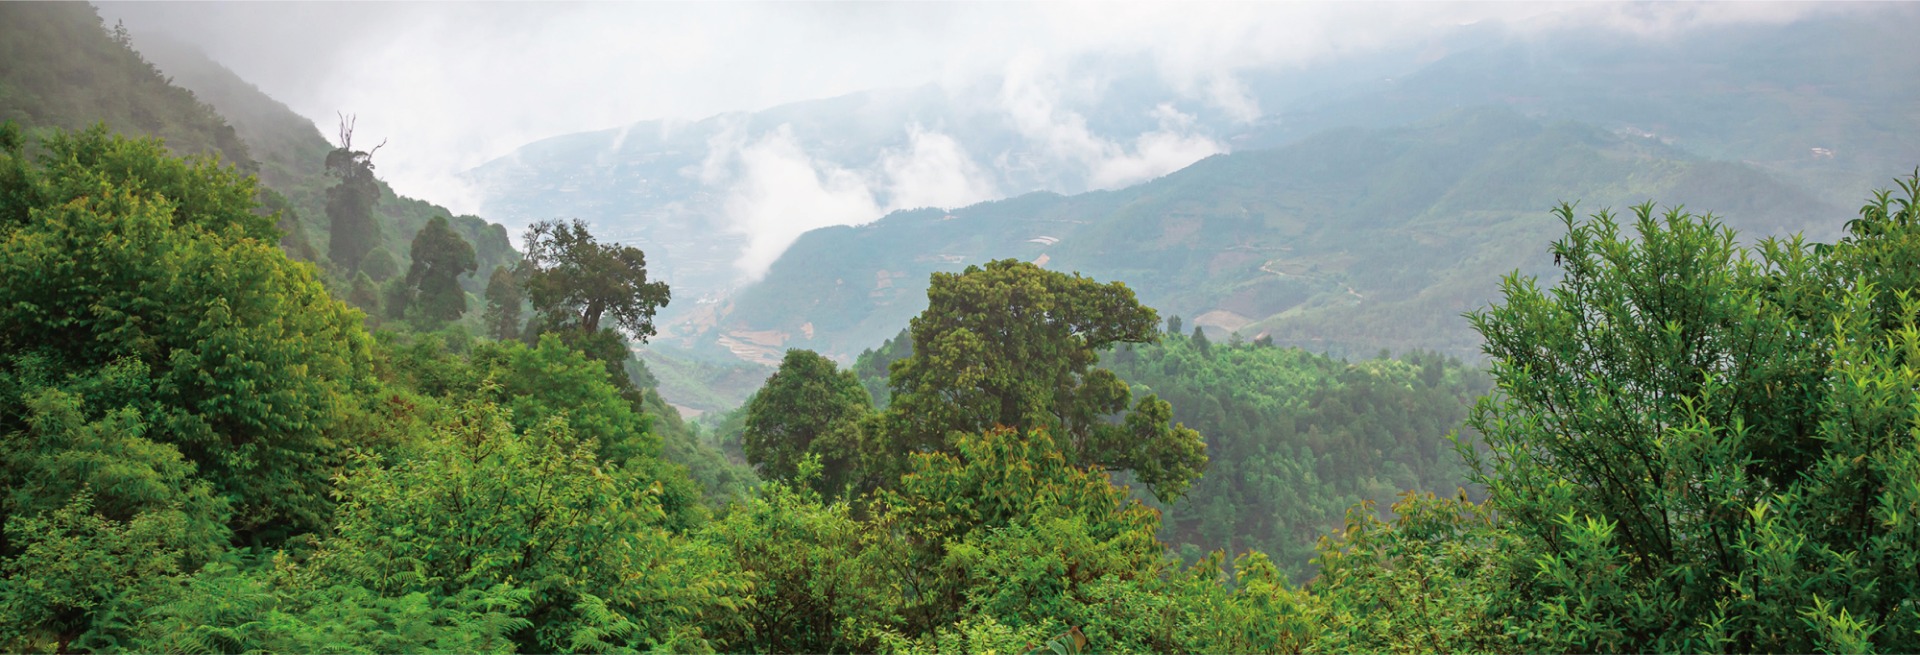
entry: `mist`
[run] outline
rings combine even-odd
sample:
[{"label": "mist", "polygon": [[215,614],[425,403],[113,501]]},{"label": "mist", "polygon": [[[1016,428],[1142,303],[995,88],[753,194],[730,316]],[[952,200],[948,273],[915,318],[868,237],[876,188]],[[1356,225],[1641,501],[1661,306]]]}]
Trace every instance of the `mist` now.
[{"label": "mist", "polygon": [[[1246,71],[1296,66],[1429,40],[1463,25],[1496,24],[1515,31],[1575,26],[1644,34],[1683,34],[1692,27],[1742,21],[1785,22],[1814,9],[1811,5],[1773,4],[1037,4],[103,3],[101,15],[134,31],[190,41],[330,134],[339,111],[358,115],[361,139],[387,142],[379,161],[381,174],[397,191],[466,212],[479,212],[488,198],[463,173],[542,138],[660,119],[686,121],[868,90],[936,85],[966,111],[1004,119],[1024,141],[1011,157],[955,140],[945,125],[912,123],[890,126],[903,145],[841,161],[811,151],[788,130],[734,131],[712,138],[702,166],[686,173],[719,197],[723,223],[749,243],[736,265],[746,278],[757,277],[797,235],[820,226],[868,222],[893,209],[958,206],[1030,190],[1005,184],[1006,171],[1025,170],[1057,180],[1037,187],[1062,192],[1118,188],[1168,173],[1232,146],[1195,120],[1204,111],[1244,124],[1264,119],[1268,111],[1242,82]],[[1096,130],[1078,108],[1098,104],[1116,76],[1146,73],[1174,92],[1131,120],[1141,127],[1125,133]]]}]

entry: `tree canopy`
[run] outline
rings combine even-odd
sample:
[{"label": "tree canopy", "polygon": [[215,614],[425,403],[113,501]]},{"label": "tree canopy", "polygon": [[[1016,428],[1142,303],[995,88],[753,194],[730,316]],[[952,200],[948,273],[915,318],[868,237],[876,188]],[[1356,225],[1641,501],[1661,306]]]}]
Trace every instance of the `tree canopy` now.
[{"label": "tree canopy", "polygon": [[[950,436],[1001,427],[1049,431],[1076,463],[1131,470],[1163,497],[1178,497],[1206,466],[1205,446],[1197,432],[1171,423],[1171,407],[1152,394],[1133,402],[1130,388],[1109,370],[1094,367],[1101,351],[1116,343],[1141,343],[1156,339],[1159,320],[1153,309],[1140,305],[1126,286],[1047,270],[1026,262],[1005,259],[956,274],[935,274],[928,292],[929,307],[911,322],[912,356],[894,362],[890,367],[891,402],[899,446],[911,451],[939,450]],[[1107,418],[1125,412],[1123,420],[1114,423]]]},{"label": "tree canopy", "polygon": [[790,480],[798,474],[801,463],[811,455],[823,464],[823,477],[817,480],[820,490],[829,493],[840,491],[840,486],[854,482],[859,471],[873,468],[861,460],[872,455],[864,442],[862,421],[872,412],[871,399],[851,371],[842,371],[831,361],[809,350],[789,350],[781,365],[749,402],[742,444],[745,456],[765,477]]},{"label": "tree canopy", "polygon": [[381,227],[375,219],[374,207],[381,197],[381,189],[373,171],[372,155],[378,148],[368,151],[353,150],[352,143],[354,125],[349,117],[341,117],[339,146],[326,155],[325,172],[338,181],[325,192],[325,210],[330,222],[329,260],[341,270],[350,273],[358,270],[363,259],[383,242]]},{"label": "tree canopy", "polygon": [[[1507,277],[1501,302],[1468,316],[1486,340],[1487,373],[1428,352],[1350,361],[1245,340],[1157,334],[1158,318],[1124,287],[1006,260],[934,278],[928,308],[905,335],[845,369],[817,353],[794,349],[744,411],[742,451],[768,478],[755,485],[655,393],[653,375],[627,368],[619,318],[594,324],[578,305],[546,303],[550,328],[528,341],[472,335],[473,322],[394,324],[371,334],[338,295],[364,300],[374,284],[363,270],[329,291],[314,266],[289,260],[249,178],[207,159],[177,160],[156,143],[94,131],[53,135],[30,151],[17,128],[0,124],[0,510],[0,650],[26,652],[1033,652],[1676,651],[1909,652],[1920,643],[1920,425],[1920,172],[1870,200],[1836,244],[1770,238],[1745,247],[1713,217],[1637,206],[1630,221],[1560,208],[1559,280]],[[876,411],[860,376],[888,362],[891,403]],[[446,259],[428,247],[413,252],[423,280]],[[1465,412],[1447,464],[1443,436]],[[1406,488],[1386,513],[1373,503]],[[568,238],[596,244],[576,222]]]},{"label": "tree canopy", "polygon": [[[617,329],[641,341],[654,334],[652,319],[657,310],[669,303],[671,295],[666,283],[649,281],[644,252],[635,247],[600,243],[581,221],[542,221],[529,227],[524,237],[525,256],[518,269],[522,287],[538,318],[546,328],[578,330],[588,334],[599,332],[603,327]],[[611,319],[610,325],[602,326],[603,319]]]},{"label": "tree canopy", "polygon": [[416,290],[411,299],[422,315],[429,320],[443,322],[457,320],[466,312],[466,294],[459,284],[458,277],[472,274],[478,268],[472,245],[450,229],[445,217],[434,217],[415,236],[411,246],[412,263],[404,282]]},{"label": "tree canopy", "polygon": [[145,438],[173,446],[234,505],[233,526],[249,534],[310,528],[326,521],[328,481],[352,395],[368,380],[371,344],[356,312],[329,296],[310,267],[289,261],[278,249],[272,217],[255,214],[253,181],[206,159],[174,159],[154,141],[123,139],[99,129],[48,138],[37,162],[30,164],[16,144],[0,157],[0,233],[0,353],[0,433],[20,430],[30,389],[70,388],[89,412],[132,411]]}]

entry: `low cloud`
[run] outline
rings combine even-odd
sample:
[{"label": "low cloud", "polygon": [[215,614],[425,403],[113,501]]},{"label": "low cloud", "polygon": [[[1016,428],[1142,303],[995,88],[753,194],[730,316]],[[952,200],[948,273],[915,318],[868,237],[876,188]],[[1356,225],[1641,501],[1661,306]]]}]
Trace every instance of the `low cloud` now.
[{"label": "low cloud", "polygon": [[1193,133],[1195,118],[1179,111],[1164,102],[1151,113],[1159,120],[1160,129],[1138,135],[1130,152],[1116,148],[1107,157],[1096,164],[1089,179],[1089,187],[1103,189],[1118,188],[1162,176],[1185,167],[1205,157],[1226,152],[1226,148],[1210,138]]},{"label": "low cloud", "polygon": [[1251,123],[1259,119],[1263,114],[1260,103],[1234,74],[1227,72],[1219,72],[1210,76],[1205,88],[1205,98],[1212,107],[1220,110],[1230,118],[1239,123]]},{"label": "low cloud", "polygon": [[[708,168],[729,221],[753,242],[739,268],[755,276],[805,228],[868,221],[895,207],[959,205],[1039,188],[1065,192],[1122,186],[1160,175],[1228,148],[1191,119],[1204,109],[1246,125],[1272,112],[1241,81],[1252,71],[1295,66],[1433,39],[1460,25],[1490,21],[1522,33],[1577,29],[1674,36],[1701,25],[1789,21],[1827,7],[1776,3],[1316,3],[761,4],[575,3],[105,3],[99,6],[108,23],[122,19],[135,34],[161,33],[196,45],[331,134],[336,110],[359,114],[362,139],[390,141],[380,154],[380,172],[397,190],[463,211],[478,211],[482,198],[457,176],[537,139],[653,120],[694,119],[879,88],[909,88],[935,82],[947,90],[987,88],[963,100],[974,115],[1005,119],[1023,141],[1015,145],[963,143],[938,125],[903,124],[900,145],[846,162],[822,161],[788,130],[729,137]],[[1090,127],[1086,110],[1099,104],[1106,74],[1152,75],[1174,93],[1128,128]]]},{"label": "low cloud", "polygon": [[1028,140],[1032,151],[1020,157],[1001,159],[1001,166],[1012,168],[1070,167],[1083,173],[1085,188],[1113,189],[1169,173],[1210,155],[1227,151],[1225,147],[1208,136],[1197,133],[1195,117],[1177,110],[1171,103],[1161,103],[1149,114],[1156,119],[1160,128],[1134,136],[1131,148],[1092,132],[1084,115],[1060,105],[1061,87],[1056,75],[1043,70],[1035,58],[1018,60],[1006,71],[1000,96],[1001,106],[1017,132]]},{"label": "low cloud", "polygon": [[885,190],[889,209],[909,209],[926,207],[955,208],[997,198],[1001,195],[991,175],[975,162],[962,145],[950,136],[915,124],[908,127],[908,146],[903,150],[888,151],[883,155],[880,167],[886,178]]},{"label": "low cloud", "polygon": [[740,123],[728,125],[709,139],[707,157],[693,174],[719,198],[718,209],[728,230],[746,237],[747,245],[735,267],[744,279],[758,279],[785,250],[806,231],[828,226],[865,224],[899,209],[958,207],[1000,197],[991,177],[951,136],[916,125],[907,126],[904,147],[882,151],[874,161],[853,168],[809,154],[788,124],[758,135],[748,135]]},{"label": "low cloud", "polygon": [[810,157],[795,138],[790,127],[784,125],[749,142],[738,141],[735,134],[716,138],[702,172],[702,181],[725,189],[722,209],[732,230],[747,237],[747,245],[736,265],[746,277],[757,280],[790,244],[805,232],[822,227],[870,221],[881,215],[868,181],[861,173]]}]

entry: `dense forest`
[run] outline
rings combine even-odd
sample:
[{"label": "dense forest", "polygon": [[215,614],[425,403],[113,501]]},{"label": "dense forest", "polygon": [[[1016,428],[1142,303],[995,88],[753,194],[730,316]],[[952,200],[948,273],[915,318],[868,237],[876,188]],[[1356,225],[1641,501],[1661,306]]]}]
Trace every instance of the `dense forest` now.
[{"label": "dense forest", "polygon": [[[1487,384],[1457,363],[1426,354],[1348,364],[1271,346],[1172,336],[1127,287],[1008,260],[932,279],[928,310],[911,323],[909,354],[888,364],[888,405],[877,410],[858,376],[813,353],[793,350],[746,410],[742,451],[767,480],[716,508],[671,446],[616,334],[644,335],[669,289],[646,279],[641,252],[598,241],[577,224],[541,223],[487,312],[505,334],[367,332],[362,313],[328,294],[316,267],[287,258],[250,177],[208,158],[179,159],[153,141],[88,130],[32,144],[11,126],[0,137],[0,327],[0,433],[6,441],[0,640],[17,651],[997,651],[1564,650],[1909,651],[1920,637],[1920,449],[1916,449],[1918,176],[1870,200],[1836,244],[1771,239],[1745,247],[1713,218],[1637,207],[1627,219],[1558,210],[1568,232],[1551,246],[1567,272],[1553,287],[1511,276],[1501,302],[1470,317],[1487,342],[1492,388],[1469,411],[1460,468],[1442,464],[1447,403]],[[1386,518],[1362,509],[1318,541],[1305,584],[1258,549],[1180,561],[1161,538],[1268,545],[1284,558],[1330,507],[1398,486],[1439,486],[1449,474],[1485,493],[1407,494]],[[1171,509],[1164,515],[1112,481],[1119,472]],[[1287,379],[1270,393],[1221,393],[1223,385]],[[430,252],[431,226],[415,239],[418,262],[471,257]],[[1176,422],[1170,399],[1199,406],[1182,413],[1217,438]],[[402,321],[440,324],[429,308]]]},{"label": "dense forest", "polygon": [[[22,96],[37,78],[18,66],[0,72],[0,305],[0,652],[277,652],[1912,652],[1920,649],[1920,169],[1870,197],[1829,243],[1791,237],[1745,240],[1718,217],[1640,205],[1618,213],[1553,207],[1560,237],[1538,245],[1554,276],[1506,275],[1497,302],[1466,315],[1485,360],[1421,351],[1346,359],[1275,344],[1271,333],[1217,335],[1147,306],[1124,279],[1098,279],[1010,258],[927,275],[925,305],[905,330],[847,364],[794,348],[740,409],[702,425],[688,422],[660,396],[661,379],[632,353],[675,297],[639,248],[612,242],[581,221],[538,221],[512,250],[486,245],[443,210],[406,223],[378,208],[394,201],[344,127],[338,143],[274,165],[312,196],[292,202],[194,95],[137,87],[177,103],[185,136],[120,124],[69,88]],[[94,17],[104,63],[150,78],[157,73]],[[301,237],[302,202],[329,228]],[[77,127],[49,97],[76,99]],[[689,367],[665,372],[678,378],[724,375]]]}]

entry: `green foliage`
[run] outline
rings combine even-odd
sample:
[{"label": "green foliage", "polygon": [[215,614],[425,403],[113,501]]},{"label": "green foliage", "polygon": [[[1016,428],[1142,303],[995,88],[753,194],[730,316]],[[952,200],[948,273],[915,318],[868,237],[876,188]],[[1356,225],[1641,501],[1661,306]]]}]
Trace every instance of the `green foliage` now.
[{"label": "green foliage", "polygon": [[512,413],[514,426],[525,431],[552,418],[565,416],[571,430],[584,439],[593,439],[605,457],[621,462],[634,457],[658,457],[662,449],[657,436],[650,433],[648,419],[632,409],[609,382],[603,365],[566,346],[556,336],[546,335],[533,348],[516,342],[493,342],[480,345],[472,355],[476,379],[490,379],[498,386],[491,395]]},{"label": "green foliage", "polygon": [[1486,435],[1492,453],[1475,471],[1531,560],[1532,572],[1509,583],[1526,623],[1513,629],[1517,638],[1550,649],[1800,651],[1851,649],[1903,651],[1917,647],[1920,548],[1906,526],[1914,521],[1909,482],[1915,478],[1914,315],[1920,308],[1897,283],[1920,255],[1913,247],[1911,200],[1880,195],[1840,243],[1826,249],[1768,239],[1752,250],[1741,249],[1716,221],[1675,212],[1656,218],[1649,207],[1636,208],[1636,237],[1623,236],[1606,213],[1580,223],[1563,207],[1570,235],[1553,246],[1568,265],[1567,279],[1549,293],[1520,278],[1507,280],[1507,302],[1471,317],[1487,336],[1499,393],[1476,407],[1471,423]]},{"label": "green foliage", "polygon": [[355,584],[333,584],[283,555],[258,565],[228,561],[216,562],[171,588],[170,594],[141,613],[130,632],[130,650],[149,652],[225,653],[246,652],[439,653],[515,653],[511,634],[528,629],[532,623],[520,615],[531,599],[529,591],[500,584],[488,589],[468,589],[443,598],[420,592],[384,597]]},{"label": "green foliage", "polygon": [[966,609],[988,613],[1014,625],[1086,617],[1085,595],[1091,585],[1153,575],[1162,550],[1155,538],[1158,514],[1126,496],[1099,471],[1074,467],[1045,431],[994,430],[981,435],[956,437],[953,451],[915,456],[913,471],[901,480],[897,491],[883,490],[878,497],[877,529],[893,535],[890,546],[906,549],[899,556],[906,569],[895,575],[905,587],[900,613],[917,634],[958,620]]},{"label": "green foliage", "polygon": [[[703,522],[702,492],[677,461],[699,466],[711,489],[724,494],[738,493],[747,483],[730,476],[732,470],[717,469],[674,417],[667,417],[661,404],[648,411],[646,393],[620,390],[612,385],[602,364],[567,346],[555,335],[544,335],[535,347],[516,342],[481,341],[462,351],[438,335],[427,335],[397,349],[394,357],[400,384],[432,397],[489,400],[510,411],[512,425],[519,430],[532,430],[549,421],[564,419],[577,437],[594,444],[596,456],[649,478],[660,485],[660,499],[674,529],[685,529]],[[664,420],[675,443],[668,444],[658,427]]]},{"label": "green foliage", "polygon": [[424,318],[434,323],[454,321],[466,312],[466,294],[457,281],[459,277],[472,274],[477,266],[473,247],[450,229],[445,217],[435,217],[415,235],[411,248],[412,263],[404,282],[416,290],[413,301]]},{"label": "green foliage", "polygon": [[572,222],[546,221],[530,226],[523,240],[527,252],[517,271],[535,313],[548,329],[571,329],[590,334],[600,332],[603,316],[612,318],[612,326],[642,340],[654,334],[652,316],[671,299],[666,283],[648,281],[644,255],[638,248],[598,242],[587,230],[585,224],[577,220]]},{"label": "green foliage", "polygon": [[[82,392],[89,408],[135,408],[147,423],[146,438],[175,446],[220,495],[235,501],[234,526],[246,534],[284,535],[325,524],[328,466],[344,434],[336,432],[351,396],[369,373],[369,343],[358,314],[330,297],[308,266],[294,263],[278,250],[271,218],[254,213],[252,181],[206,160],[171,159],[154,141],[121,139],[97,130],[48,138],[38,162],[29,166],[18,152],[0,155],[0,169],[8,170],[0,213],[0,315],[0,376],[21,385],[52,385],[127,360],[138,361],[142,377]],[[19,417],[23,395],[0,396],[0,417]],[[0,432],[19,430],[18,418],[0,418]]]},{"label": "green foliage", "polygon": [[487,306],[483,320],[487,336],[503,341],[516,340],[521,336],[521,315],[525,299],[519,285],[508,268],[501,266],[495,268],[490,276],[485,292]]},{"label": "green foliage", "polygon": [[[928,292],[929,308],[912,321],[913,356],[894,362],[890,369],[892,436],[901,453],[940,449],[952,435],[977,432],[997,426],[1045,430],[1056,435],[1074,462],[1132,471],[1163,498],[1178,497],[1206,466],[1205,445],[1196,431],[1170,424],[1171,409],[1151,394],[1128,407],[1131,395],[1126,384],[1110,371],[1093,367],[1100,351],[1113,344],[1147,342],[1157,337],[1158,318],[1153,310],[1139,304],[1124,283],[1101,284],[1088,278],[1049,271],[1025,262],[1002,260],[958,274],[935,274]],[[1121,423],[1109,422],[1107,416],[1127,412]]]},{"label": "green foliage", "polygon": [[0,445],[8,454],[0,463],[0,480],[8,491],[0,503],[5,532],[0,537],[0,616],[11,617],[0,630],[0,650],[67,652],[68,643],[93,648],[113,642],[117,623],[152,600],[161,577],[196,567],[227,548],[229,508],[174,447],[144,438],[148,427],[138,411],[125,407],[91,420],[78,391],[131,383],[147,376],[138,361],[122,361],[64,389],[7,389],[24,394],[27,429],[0,437]]},{"label": "green foliage", "polygon": [[1106,353],[1101,363],[1135,384],[1135,394],[1156,393],[1174,407],[1173,418],[1208,435],[1209,471],[1180,502],[1166,505],[1163,538],[1179,547],[1233,552],[1260,551],[1296,579],[1304,580],[1317,538],[1340,525],[1349,508],[1364,501],[1386,504],[1405,490],[1452,491],[1469,472],[1444,437],[1463,423],[1474,399],[1488,390],[1491,381],[1482,373],[1436,353],[1412,353],[1399,360],[1346,361],[1293,348],[1216,345],[1203,351],[1193,339],[1173,337],[1156,344],[1121,346]]},{"label": "green foliage", "polygon": [[[710,509],[722,509],[734,502],[751,497],[759,479],[743,457],[733,457],[710,442],[697,425],[684,421],[677,410],[663,399],[655,388],[646,388],[638,392],[642,399],[641,409],[652,421],[653,428],[661,437],[663,459],[686,469],[686,474],[697,487],[699,495]],[[674,477],[668,477],[668,488],[675,488]]]},{"label": "green foliage", "polygon": [[881,455],[870,442],[872,433],[862,424],[872,412],[870,397],[851,371],[841,371],[833,362],[808,350],[789,350],[780,367],[748,404],[742,443],[744,456],[765,478],[791,480],[798,474],[801,462],[811,457],[822,464],[824,475],[813,481],[814,488],[826,494],[840,493],[850,485],[866,487],[868,483],[859,477],[876,466],[869,461]]},{"label": "green foliage", "polygon": [[821,466],[817,458],[808,457],[799,462],[792,482],[772,481],[724,518],[704,529],[702,536],[715,542],[753,583],[753,602],[743,607],[739,623],[721,635],[730,649],[752,652],[787,653],[871,652],[875,649],[867,629],[891,617],[895,597],[872,532],[853,516],[846,502],[827,503],[813,488]]},{"label": "green foliage", "polygon": [[380,298],[378,289],[371,278],[364,271],[355,274],[353,281],[346,298],[347,302],[372,317],[380,317]]},{"label": "green foliage", "polygon": [[1525,564],[1510,557],[1519,540],[1499,527],[1490,508],[1460,498],[1447,499],[1410,492],[1391,508],[1396,520],[1384,523],[1366,506],[1355,507],[1342,531],[1320,542],[1316,561],[1321,571],[1308,588],[1313,595],[1316,632],[1312,650],[1330,652],[1513,652],[1517,649],[1506,629],[1510,621],[1501,616],[1512,608],[1499,604],[1512,597],[1506,585],[1511,567]]},{"label": "green foliage", "polygon": [[341,513],[332,533],[309,564],[320,575],[357,584],[385,597],[421,593],[434,600],[505,585],[530,591],[527,604],[514,612],[533,623],[511,635],[522,651],[555,652],[592,646],[673,649],[701,646],[700,621],[736,608],[743,586],[719,568],[725,563],[705,546],[669,532],[659,484],[625,466],[599,459],[593,439],[577,436],[560,416],[547,419],[529,431],[514,430],[508,411],[485,404],[469,404],[411,456],[387,465],[364,457],[340,479]]},{"label": "green foliage", "polygon": [[856,359],[851,369],[879,409],[886,409],[890,400],[890,392],[887,380],[891,365],[895,362],[913,355],[913,342],[909,330],[903,329],[899,334],[887,340],[878,349],[866,349]]},{"label": "green foliage", "polygon": [[[384,282],[393,277],[399,272],[398,266],[391,252],[383,245],[376,247],[363,258],[358,271],[368,276],[373,282],[378,283]],[[417,254],[415,267],[419,267]]]},{"label": "green foliage", "polygon": [[404,278],[392,278],[382,285],[380,293],[381,298],[380,305],[383,310],[383,318],[390,320],[398,321],[408,319],[408,310],[414,305],[415,290],[413,286],[408,284]]}]

